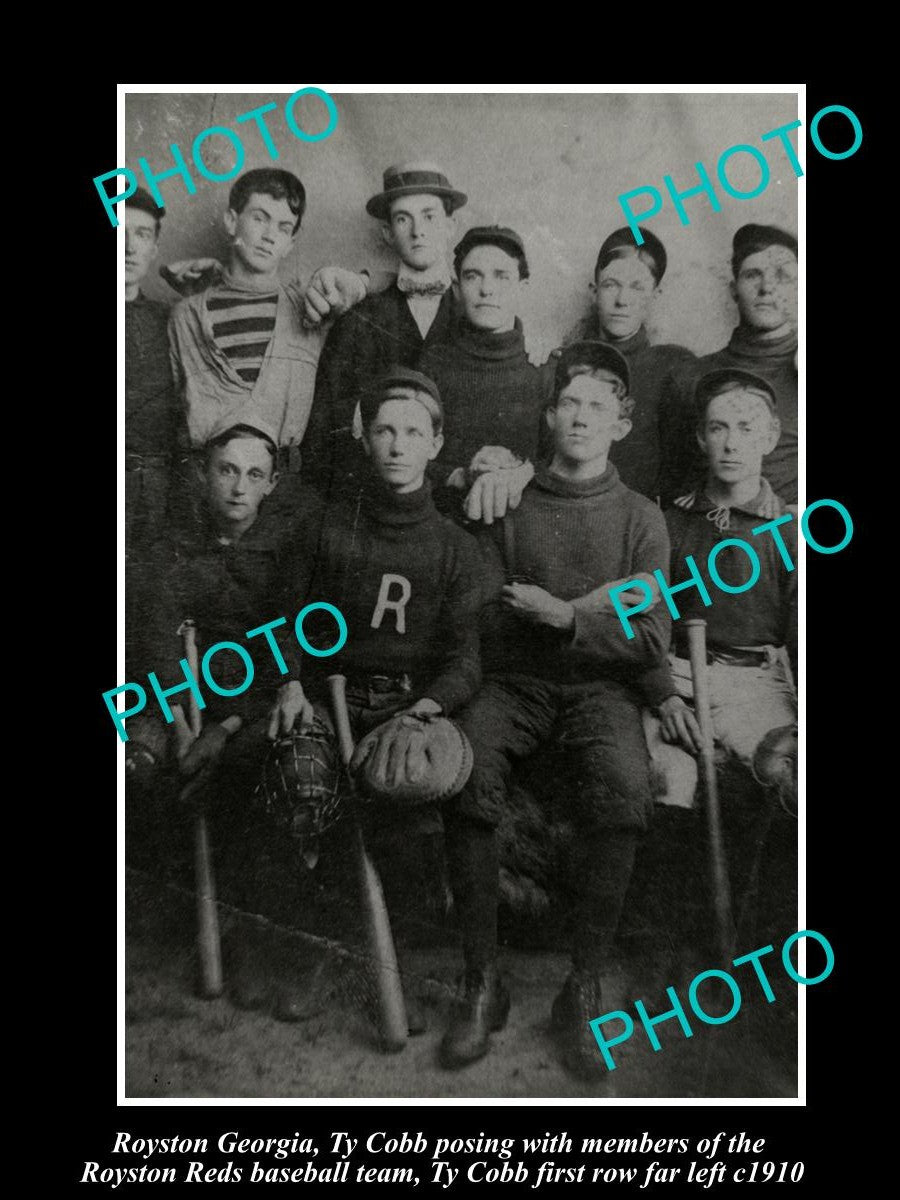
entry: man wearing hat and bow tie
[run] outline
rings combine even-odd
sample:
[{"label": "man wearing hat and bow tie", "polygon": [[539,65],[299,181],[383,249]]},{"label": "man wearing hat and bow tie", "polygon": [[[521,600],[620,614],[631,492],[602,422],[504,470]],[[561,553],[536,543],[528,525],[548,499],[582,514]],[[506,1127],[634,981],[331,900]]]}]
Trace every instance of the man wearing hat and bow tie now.
[{"label": "man wearing hat and bow tie", "polygon": [[451,287],[449,247],[456,228],[453,214],[467,202],[467,195],[454,189],[443,171],[432,163],[413,162],[387,168],[383,176],[383,190],[368,201],[366,211],[382,222],[382,237],[400,259],[397,276],[385,290],[371,295],[352,312],[337,321],[329,335],[318,368],[315,400],[304,445],[305,461],[316,483],[324,490],[341,490],[362,478],[363,458],[354,427],[355,408],[362,392],[392,365],[415,368],[425,347],[446,339],[458,306]]}]

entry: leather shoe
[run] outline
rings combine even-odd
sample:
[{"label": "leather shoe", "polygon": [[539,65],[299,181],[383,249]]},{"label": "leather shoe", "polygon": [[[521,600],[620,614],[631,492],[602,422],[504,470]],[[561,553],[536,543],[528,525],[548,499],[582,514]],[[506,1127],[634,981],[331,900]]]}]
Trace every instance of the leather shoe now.
[{"label": "leather shoe", "polygon": [[594,973],[573,971],[566,980],[562,989],[553,1002],[551,1015],[552,1027],[559,1045],[563,1064],[569,1072],[581,1079],[589,1081],[606,1080],[609,1074],[589,1022],[603,1014],[600,978]]},{"label": "leather shoe", "polygon": [[496,966],[492,964],[488,968],[466,971],[463,996],[457,1001],[450,1025],[441,1042],[439,1059],[442,1066],[448,1069],[460,1068],[483,1057],[489,1049],[489,1033],[501,1030],[506,1024],[510,1006],[510,997],[497,972]]}]

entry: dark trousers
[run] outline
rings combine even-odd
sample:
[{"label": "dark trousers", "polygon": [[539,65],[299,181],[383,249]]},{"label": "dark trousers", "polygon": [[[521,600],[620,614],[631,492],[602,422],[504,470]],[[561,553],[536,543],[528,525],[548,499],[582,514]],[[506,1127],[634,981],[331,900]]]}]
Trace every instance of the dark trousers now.
[{"label": "dark trousers", "polygon": [[494,828],[508,800],[508,785],[513,763],[544,748],[559,759],[559,785],[544,801],[554,820],[563,820],[572,827],[568,882],[574,905],[571,944],[575,970],[598,970],[606,958],[620,918],[633,868],[638,835],[646,829],[651,808],[648,758],[638,701],[627,686],[613,680],[583,684],[556,684],[520,675],[490,676],[476,698],[457,717],[474,747],[474,770],[467,787],[444,810],[447,857],[467,965],[477,969],[496,957],[498,865]]}]

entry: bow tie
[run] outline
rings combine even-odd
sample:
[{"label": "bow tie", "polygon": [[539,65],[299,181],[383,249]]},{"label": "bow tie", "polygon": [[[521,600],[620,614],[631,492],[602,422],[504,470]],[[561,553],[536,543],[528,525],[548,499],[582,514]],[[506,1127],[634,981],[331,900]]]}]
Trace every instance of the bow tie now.
[{"label": "bow tie", "polygon": [[400,278],[397,282],[398,289],[405,295],[428,296],[442,296],[449,286],[447,282],[438,280],[425,283],[420,283],[410,278]]}]

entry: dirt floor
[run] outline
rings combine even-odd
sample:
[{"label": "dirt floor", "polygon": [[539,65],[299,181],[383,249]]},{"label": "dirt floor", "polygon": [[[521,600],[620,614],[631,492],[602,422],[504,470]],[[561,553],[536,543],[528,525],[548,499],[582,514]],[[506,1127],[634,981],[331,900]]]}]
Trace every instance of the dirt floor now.
[{"label": "dirt floor", "polygon": [[[694,1038],[686,1039],[675,1019],[657,1029],[664,1049],[655,1054],[641,1030],[615,1052],[618,1068],[600,1083],[590,1085],[570,1078],[559,1064],[548,1027],[550,1004],[566,973],[566,957],[549,949],[527,952],[507,943],[501,963],[514,1001],[507,1027],[493,1037],[491,1054],[463,1071],[449,1073],[437,1067],[437,1049],[454,991],[459,962],[452,929],[424,938],[401,934],[406,987],[421,995],[430,1028],[396,1054],[382,1054],[367,1016],[366,985],[359,958],[337,941],[240,916],[236,909],[221,908],[225,951],[237,937],[263,939],[269,958],[305,978],[317,977],[307,1018],[292,1024],[276,1021],[268,1010],[241,1011],[225,996],[208,1002],[195,993],[197,962],[193,939],[193,898],[181,881],[130,868],[127,874],[126,949],[126,1095],[131,1098],[422,1097],[622,1098],[629,1097],[789,1097],[797,1095],[795,1011],[787,980],[779,975],[776,1004],[767,1005],[754,981],[747,980],[742,1009],[731,1023],[716,1027],[693,1021]],[[665,987],[673,984],[687,1007],[687,985],[696,973],[713,964],[686,944],[642,950],[639,945],[621,949],[603,981],[604,1009],[634,1009],[634,1000],[643,997],[651,1014],[667,1009]]]}]

